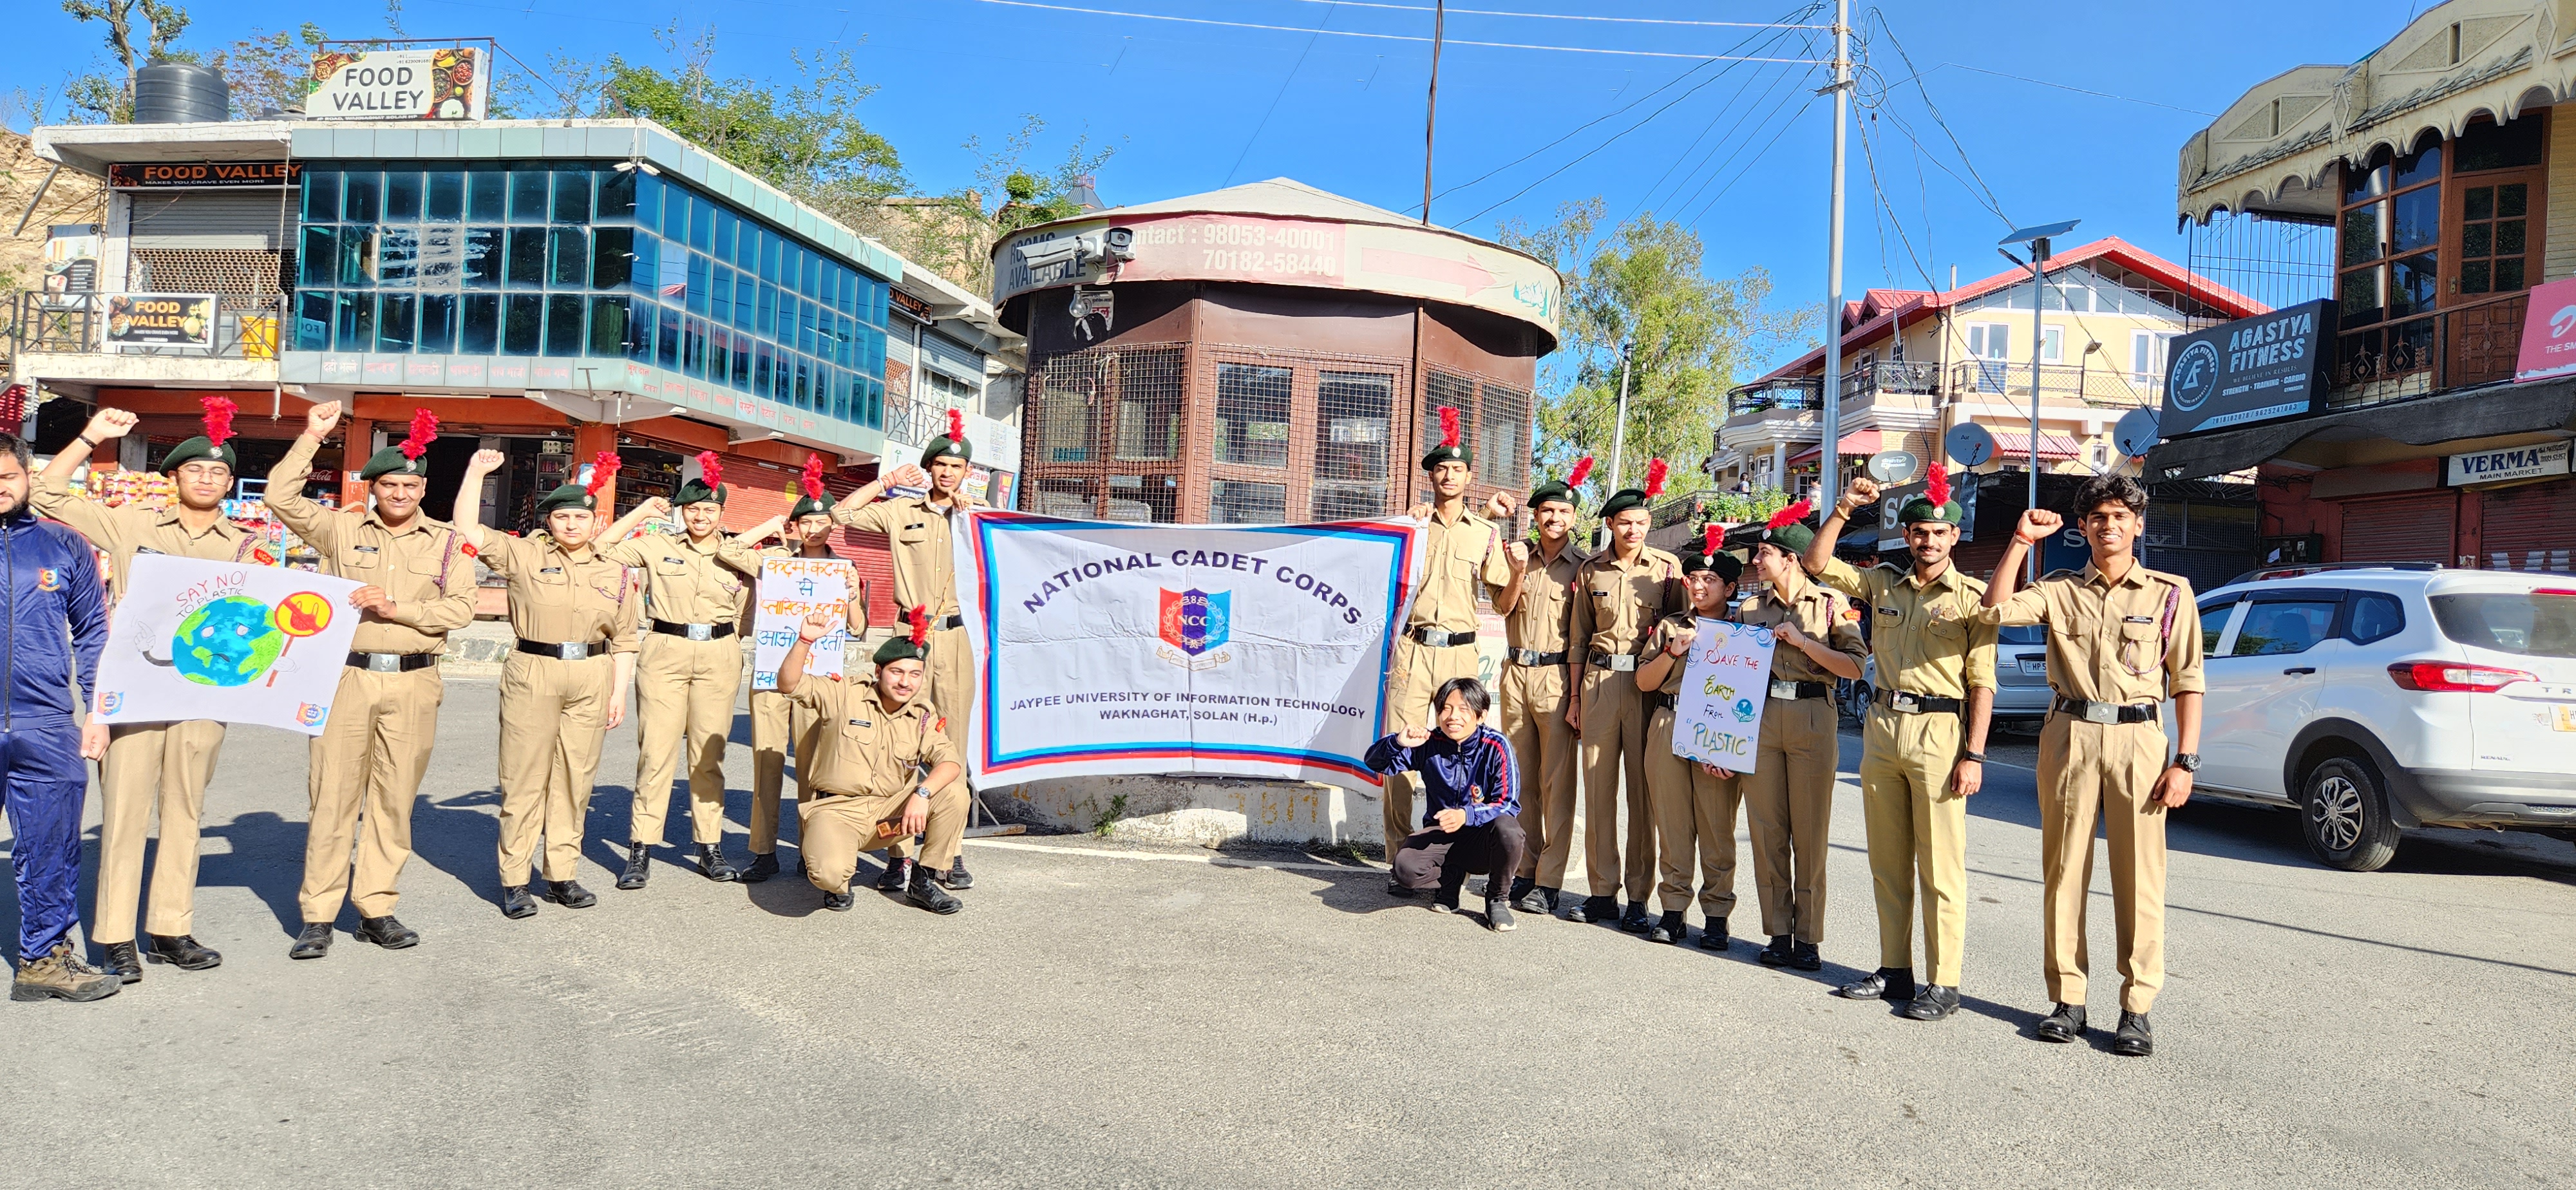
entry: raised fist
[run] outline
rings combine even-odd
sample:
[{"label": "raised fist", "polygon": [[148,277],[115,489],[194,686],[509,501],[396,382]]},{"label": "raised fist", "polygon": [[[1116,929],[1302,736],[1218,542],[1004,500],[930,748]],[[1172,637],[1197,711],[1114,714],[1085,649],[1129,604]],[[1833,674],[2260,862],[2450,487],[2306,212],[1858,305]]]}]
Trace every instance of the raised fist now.
[{"label": "raised fist", "polygon": [[506,462],[506,456],[502,451],[495,449],[483,449],[475,452],[468,462],[466,470],[470,473],[479,476],[486,475],[501,468]]},{"label": "raised fist", "polygon": [[2021,516],[2015,530],[2016,538],[2026,544],[2037,544],[2063,526],[2063,519],[2060,514],[2046,509],[2034,508],[2025,511]]},{"label": "raised fist", "polygon": [[809,644],[828,634],[835,629],[834,617],[825,612],[815,612],[807,615],[800,623],[799,632],[800,639]]},{"label": "raised fist", "polygon": [[667,519],[672,507],[666,497],[654,496],[641,501],[638,507],[644,514],[647,519]]},{"label": "raised fist", "polygon": [[1864,476],[1853,479],[1842,501],[1843,506],[1847,509],[1855,509],[1875,502],[1880,499],[1880,487],[1876,481]]},{"label": "raised fist", "polygon": [[1530,550],[1527,542],[1515,540],[1506,546],[1507,559],[1513,570],[1522,571],[1527,568],[1530,558]]},{"label": "raised fist", "polygon": [[1666,636],[1663,647],[1668,654],[1677,657],[1687,654],[1695,642],[1696,636],[1696,627],[1673,627],[1667,629]]},{"label": "raised fist", "polygon": [[916,488],[927,488],[930,482],[927,472],[916,464],[904,464],[893,471],[888,480],[889,486]]},{"label": "raised fist", "polygon": [[114,408],[102,408],[88,423],[83,433],[88,439],[101,442],[123,436],[133,429],[138,421],[137,415],[125,410]]},{"label": "raised fist", "polygon": [[313,405],[307,412],[306,434],[319,441],[325,439],[337,424],[343,411],[343,405],[336,400]]}]

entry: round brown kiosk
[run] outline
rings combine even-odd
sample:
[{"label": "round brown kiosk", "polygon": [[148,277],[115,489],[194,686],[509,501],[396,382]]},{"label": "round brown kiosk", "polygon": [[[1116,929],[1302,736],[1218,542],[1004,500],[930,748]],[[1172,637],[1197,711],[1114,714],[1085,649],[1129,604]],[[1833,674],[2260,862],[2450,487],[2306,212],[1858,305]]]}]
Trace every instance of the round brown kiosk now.
[{"label": "round brown kiosk", "polygon": [[995,306],[1030,345],[1020,509],[1071,518],[1141,522],[1306,523],[1395,513],[1429,496],[1415,462],[1440,436],[1438,408],[1455,406],[1474,454],[1478,501],[1497,488],[1525,495],[1531,462],[1534,362],[1556,346],[1561,280],[1549,264],[1515,250],[1282,179],[1039,224],[995,247]]}]

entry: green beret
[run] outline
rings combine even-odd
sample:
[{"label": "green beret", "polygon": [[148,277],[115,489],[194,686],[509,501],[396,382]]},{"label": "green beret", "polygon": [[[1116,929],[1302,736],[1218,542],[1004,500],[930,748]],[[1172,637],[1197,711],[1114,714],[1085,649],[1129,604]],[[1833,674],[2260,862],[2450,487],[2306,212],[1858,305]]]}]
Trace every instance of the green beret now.
[{"label": "green beret", "polygon": [[1787,523],[1777,528],[1765,528],[1757,540],[1770,543],[1794,556],[1803,554],[1815,538],[1815,528],[1802,520]]},{"label": "green beret", "polygon": [[797,500],[789,514],[790,520],[797,520],[809,515],[829,515],[832,510],[831,505],[823,500],[808,495]]},{"label": "green beret", "polygon": [[1701,571],[1715,571],[1724,582],[1733,583],[1740,579],[1743,563],[1732,554],[1723,550],[1713,553],[1704,553],[1694,550],[1680,554],[1683,573],[1688,574]]},{"label": "green beret", "polygon": [[971,461],[971,445],[963,439],[943,434],[930,441],[920,458],[919,465],[926,467],[940,457],[954,457],[964,461]]},{"label": "green beret", "polygon": [[217,448],[208,436],[200,435],[186,440],[175,447],[164,457],[160,470],[163,474],[174,473],[180,466],[191,461],[208,460],[221,462],[229,469],[238,471],[237,453],[229,443]]},{"label": "green beret", "polygon": [[727,498],[721,485],[711,488],[701,479],[690,479],[681,484],[672,500],[673,508],[682,508],[697,503],[712,502],[722,506]]},{"label": "green beret", "polygon": [[1580,501],[1574,489],[1561,480],[1552,480],[1533,489],[1527,501],[1528,506],[1534,509],[1541,504],[1552,502],[1561,503],[1579,509]]},{"label": "green beret", "polygon": [[1472,455],[1470,449],[1464,446],[1451,446],[1446,444],[1433,447],[1421,460],[1421,469],[1427,472],[1436,468],[1440,463],[1453,461],[1472,467]]},{"label": "green beret", "polygon": [[535,509],[535,515],[541,519],[558,509],[571,509],[592,510],[596,509],[596,497],[581,484],[567,483],[554,489],[539,501]]},{"label": "green beret", "polygon": [[1900,526],[1909,526],[1918,523],[1932,521],[1944,522],[1955,526],[1961,523],[1963,513],[1961,506],[1954,500],[1935,505],[1924,495],[1916,495],[1901,507],[1898,519]]},{"label": "green beret", "polygon": [[1601,520],[1606,522],[1625,510],[1647,506],[1649,498],[1644,490],[1636,488],[1625,488],[1614,492],[1603,504],[1599,512]]},{"label": "green beret", "polygon": [[873,656],[873,662],[881,666],[890,662],[908,659],[926,659],[926,650],[912,641],[907,635],[896,635],[879,646]]},{"label": "green beret", "polygon": [[405,456],[398,446],[389,446],[372,454],[360,471],[361,481],[371,481],[385,474],[405,475],[427,477],[428,466],[425,456],[417,459]]}]

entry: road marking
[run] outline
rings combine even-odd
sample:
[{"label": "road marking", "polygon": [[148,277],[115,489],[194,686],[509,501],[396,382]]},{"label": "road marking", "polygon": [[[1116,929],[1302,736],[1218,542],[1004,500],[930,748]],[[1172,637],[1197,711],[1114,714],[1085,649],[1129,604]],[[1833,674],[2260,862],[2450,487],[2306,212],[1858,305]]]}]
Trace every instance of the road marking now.
[{"label": "road marking", "polygon": [[986,838],[964,840],[968,844],[978,847],[997,848],[1056,854],[1068,854],[1154,862],[1186,862],[1214,866],[1240,868],[1266,868],[1351,874],[1382,874],[1390,869],[1373,864],[1335,864],[1264,860],[1214,855],[1149,853],[1007,841]]}]

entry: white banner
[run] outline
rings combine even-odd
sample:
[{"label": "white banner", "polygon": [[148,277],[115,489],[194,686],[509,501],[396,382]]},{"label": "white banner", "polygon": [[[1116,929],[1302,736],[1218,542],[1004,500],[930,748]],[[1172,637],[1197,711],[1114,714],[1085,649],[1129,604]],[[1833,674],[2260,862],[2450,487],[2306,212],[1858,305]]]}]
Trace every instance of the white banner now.
[{"label": "white banner", "polygon": [[205,719],[270,726],[317,736],[324,728],[360,614],[348,605],[348,595],[362,585],[348,580],[245,562],[223,562],[140,553],[131,561],[126,593],[116,606],[98,680],[101,717],[110,724]]},{"label": "white banner", "polygon": [[1362,762],[1367,747],[1386,732],[1382,677],[1420,572],[1419,525],[1405,520],[1298,526],[1155,525],[1069,521],[996,510],[976,510],[955,538],[956,566],[979,679],[977,712],[968,752],[970,771],[994,786],[1075,775],[1212,773],[1319,781],[1370,791],[1381,782]]},{"label": "white banner", "polygon": [[822,611],[833,618],[834,630],[808,647],[807,674],[835,678],[845,677],[850,564],[839,558],[764,558],[756,592],[753,690],[775,690],[778,666],[799,635],[802,620],[809,614]]},{"label": "white banner", "polygon": [[1775,635],[1770,628],[1702,618],[1695,621],[1696,635],[1676,700],[1672,750],[1677,756],[1706,762],[1739,774],[1755,771],[1761,722],[1767,702]]}]

